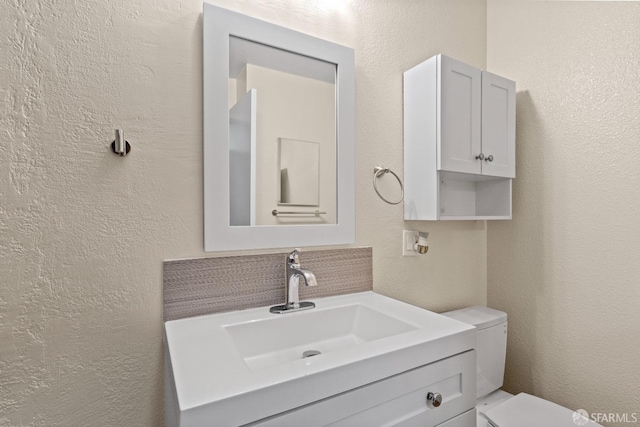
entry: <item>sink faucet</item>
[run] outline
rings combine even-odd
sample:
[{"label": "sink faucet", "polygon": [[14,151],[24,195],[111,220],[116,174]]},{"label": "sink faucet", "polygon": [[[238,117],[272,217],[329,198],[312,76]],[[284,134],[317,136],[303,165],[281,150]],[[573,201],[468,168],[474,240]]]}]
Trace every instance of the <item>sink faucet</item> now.
[{"label": "sink faucet", "polygon": [[300,249],[296,249],[287,256],[285,268],[286,276],[286,303],[283,305],[278,305],[270,308],[270,312],[280,314],[313,308],[316,306],[313,302],[305,301],[299,302],[299,288],[300,280],[302,280],[306,286],[317,286],[316,276],[311,271],[301,269],[299,257]]}]

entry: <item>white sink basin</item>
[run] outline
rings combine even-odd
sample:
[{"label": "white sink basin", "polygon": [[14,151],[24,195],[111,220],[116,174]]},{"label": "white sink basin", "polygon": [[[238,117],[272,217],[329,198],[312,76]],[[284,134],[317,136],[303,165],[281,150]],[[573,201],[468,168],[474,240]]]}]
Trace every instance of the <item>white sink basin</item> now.
[{"label": "white sink basin", "polygon": [[[241,425],[275,415],[415,368],[473,348],[475,343],[475,332],[472,326],[372,292],[365,292],[333,297],[315,299],[316,307],[309,310],[284,314],[271,314],[268,307],[170,321],[165,323],[168,379],[167,392],[167,411],[175,413],[182,426],[226,426]],[[321,353],[312,357],[302,357],[310,349]],[[173,409],[170,400],[178,403]]]},{"label": "white sink basin", "polygon": [[394,318],[362,304],[353,304],[344,306],[300,312],[295,316],[291,313],[277,315],[265,319],[224,326],[239,354],[250,369],[261,369],[303,358],[305,351],[319,352],[323,354],[415,330],[416,326]]}]

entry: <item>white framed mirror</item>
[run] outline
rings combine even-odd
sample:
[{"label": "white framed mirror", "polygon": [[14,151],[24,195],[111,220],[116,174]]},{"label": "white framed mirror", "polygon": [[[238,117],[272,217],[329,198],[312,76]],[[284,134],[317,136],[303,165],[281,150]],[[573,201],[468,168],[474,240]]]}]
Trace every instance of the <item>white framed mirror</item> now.
[{"label": "white framed mirror", "polygon": [[344,244],[355,243],[354,136],[354,53],[352,49],[205,3],[203,16],[204,166],[204,251],[217,251]]}]

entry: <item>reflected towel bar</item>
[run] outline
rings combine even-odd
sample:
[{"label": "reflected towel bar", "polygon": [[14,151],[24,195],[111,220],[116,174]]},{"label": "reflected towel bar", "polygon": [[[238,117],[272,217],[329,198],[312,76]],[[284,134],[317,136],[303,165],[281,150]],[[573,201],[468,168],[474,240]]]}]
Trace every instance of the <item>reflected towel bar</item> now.
[{"label": "reflected towel bar", "polygon": [[279,211],[275,209],[271,211],[273,216],[286,215],[313,215],[317,216],[326,214],[326,212],[317,210],[309,212],[310,211],[304,212],[306,211]]}]

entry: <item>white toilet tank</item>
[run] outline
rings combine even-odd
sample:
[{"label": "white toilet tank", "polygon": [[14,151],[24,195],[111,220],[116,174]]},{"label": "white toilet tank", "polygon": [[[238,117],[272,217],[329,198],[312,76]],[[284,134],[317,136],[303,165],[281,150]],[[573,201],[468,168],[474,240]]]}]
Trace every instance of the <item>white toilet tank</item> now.
[{"label": "white toilet tank", "polygon": [[441,314],[465,323],[473,325],[477,328],[476,339],[477,374],[477,399],[503,387],[506,352],[507,334],[507,313],[481,306],[474,306]]}]

